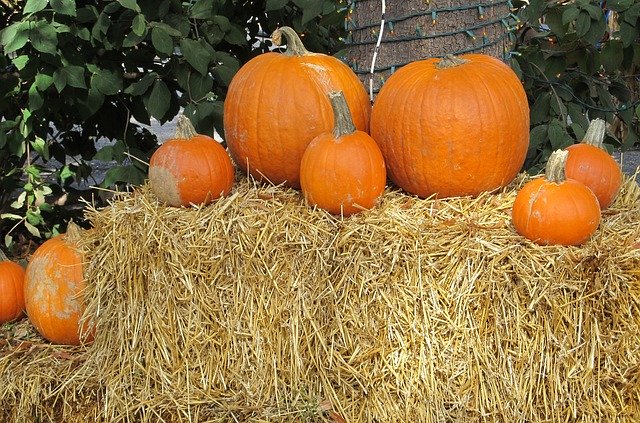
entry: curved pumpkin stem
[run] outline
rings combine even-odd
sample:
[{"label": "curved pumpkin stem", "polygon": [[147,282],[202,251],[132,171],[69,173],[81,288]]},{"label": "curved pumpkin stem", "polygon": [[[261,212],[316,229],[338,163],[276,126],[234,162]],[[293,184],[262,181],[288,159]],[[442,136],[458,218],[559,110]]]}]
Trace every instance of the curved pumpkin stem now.
[{"label": "curved pumpkin stem", "polygon": [[567,158],[569,153],[568,151],[559,149],[553,152],[549,158],[545,168],[545,177],[548,181],[560,184],[566,180],[566,176],[565,169]]},{"label": "curved pumpkin stem", "polygon": [[175,136],[176,139],[184,139],[188,140],[192,138],[197,135],[197,133],[194,127],[189,118],[184,115],[185,114],[180,114],[177,120]]},{"label": "curved pumpkin stem", "polygon": [[337,139],[343,136],[351,134],[355,132],[356,128],[353,122],[349,107],[344,96],[342,91],[335,91],[328,94],[333,111],[334,117],[334,123],[333,136]]},{"label": "curved pumpkin stem", "polygon": [[286,40],[287,48],[283,54],[290,56],[303,56],[311,53],[304,47],[304,46],[296,31],[286,25],[282,27],[278,28],[272,33],[271,38],[274,45],[279,46],[283,45],[283,35]]},{"label": "curved pumpkin stem", "polygon": [[78,245],[82,237],[81,232],[81,228],[71,220],[68,224],[67,229],[65,233],[65,240],[73,245]]},{"label": "curved pumpkin stem", "polygon": [[439,61],[436,65],[436,69],[446,69],[455,67],[469,62],[468,60],[459,57],[452,54],[448,54]]},{"label": "curved pumpkin stem", "polygon": [[598,118],[592,120],[589,124],[588,128],[583,139],[581,143],[592,145],[599,148],[603,149],[603,142],[605,134],[606,129],[606,125],[605,120]]}]

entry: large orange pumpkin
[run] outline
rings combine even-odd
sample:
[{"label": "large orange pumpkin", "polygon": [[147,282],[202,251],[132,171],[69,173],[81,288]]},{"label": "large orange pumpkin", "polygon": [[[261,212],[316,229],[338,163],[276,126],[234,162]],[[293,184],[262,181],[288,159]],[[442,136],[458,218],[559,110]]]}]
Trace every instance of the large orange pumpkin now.
[{"label": "large orange pumpkin", "polygon": [[93,338],[93,333],[86,328],[80,328],[80,319],[85,307],[82,295],[86,285],[83,274],[83,257],[77,244],[80,234],[78,227],[70,223],[67,232],[50,239],[43,243],[33,254],[27,266],[24,292],[27,315],[32,324],[43,337],[53,343],[68,345],[80,345],[82,334],[87,334],[85,341],[90,342]]},{"label": "large orange pumpkin", "polygon": [[469,54],[457,57],[433,58],[410,63],[391,75],[380,90],[373,107],[371,122],[371,135],[380,146],[386,162],[390,179],[404,190],[422,197],[428,197],[435,194],[440,197],[475,195],[504,186],[513,180],[523,165],[529,144],[529,109],[526,94],[517,76],[507,65],[492,57],[480,54]]},{"label": "large orange pumpkin", "polygon": [[572,179],[567,179],[565,175],[566,160],[568,153],[562,150],[557,150],[551,156],[546,166],[545,176],[534,179],[525,184],[518,193],[514,202],[512,210],[512,220],[515,228],[518,233],[535,242],[542,245],[579,245],[585,242],[596,230],[600,222],[601,214],[598,200],[590,189],[582,183]]},{"label": "large orange pumpkin", "polygon": [[18,319],[24,316],[25,303],[24,300],[24,285],[25,271],[22,266],[12,261],[8,260],[2,251],[0,251],[0,324]]},{"label": "large orange pumpkin", "polygon": [[229,194],[234,183],[234,168],[227,151],[214,139],[205,135],[197,134],[189,119],[183,115],[179,115],[177,123],[176,134],[174,138],[167,140],[155,151],[150,160],[149,167],[149,183],[152,190],[157,197],[166,204],[173,206],[188,206],[192,204],[207,204],[224,195]]},{"label": "large orange pumpkin", "polygon": [[236,164],[257,179],[299,188],[299,173],[301,158],[309,142],[321,133],[331,131],[333,127],[332,110],[327,97],[328,92],[342,90],[349,105],[355,125],[360,130],[368,132],[371,106],[363,85],[350,68],[338,59],[328,55],[308,52],[293,29],[283,26],[272,33],[273,43],[280,45],[283,35],[287,38],[287,48],[285,53],[268,52],[251,59],[237,73],[230,84],[224,104],[224,132],[229,151]]},{"label": "large orange pumpkin", "polygon": [[620,166],[612,156],[604,150],[603,143],[606,127],[605,121],[601,119],[592,119],[584,138],[580,143],[572,145],[566,148],[569,153],[566,165],[566,173],[567,177],[581,182],[590,188],[598,199],[601,209],[609,207],[615,198],[622,184],[622,172]]},{"label": "large orange pumpkin", "polygon": [[383,157],[375,141],[365,132],[356,130],[351,117],[348,106],[341,91],[328,94],[334,113],[334,131],[323,133],[312,140],[305,151],[301,161],[300,174],[301,188],[308,203],[319,207],[333,214],[347,216],[373,207],[384,191],[386,183],[386,171]]}]

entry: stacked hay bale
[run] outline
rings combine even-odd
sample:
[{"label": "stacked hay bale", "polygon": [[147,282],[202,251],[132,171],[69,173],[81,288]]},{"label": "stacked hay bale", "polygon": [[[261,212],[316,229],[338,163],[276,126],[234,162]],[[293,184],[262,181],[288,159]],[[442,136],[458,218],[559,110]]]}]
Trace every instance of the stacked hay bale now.
[{"label": "stacked hay bale", "polygon": [[523,177],[501,192],[469,198],[423,200],[389,189],[378,207],[344,220],[307,207],[298,192],[241,180],[230,195],[207,207],[180,209],[161,206],[147,188],[116,198],[110,206],[87,214],[95,229],[86,234],[87,317],[98,325],[94,344],[82,348],[59,347],[10,339],[0,349],[0,417],[6,421],[52,420],[139,421],[422,421],[638,421],[640,417],[640,255],[640,187],[629,177],[615,204],[606,213],[597,234],[583,247],[538,246],[515,234],[510,222],[510,209]]}]

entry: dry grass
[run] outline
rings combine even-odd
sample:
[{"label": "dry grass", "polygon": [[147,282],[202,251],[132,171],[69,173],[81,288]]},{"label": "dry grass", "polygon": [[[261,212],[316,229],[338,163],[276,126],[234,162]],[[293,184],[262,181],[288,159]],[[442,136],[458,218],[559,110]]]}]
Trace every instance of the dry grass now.
[{"label": "dry grass", "polygon": [[420,200],[390,189],[378,208],[343,220],[306,207],[297,191],[261,186],[243,178],[230,196],[209,206],[185,210],[161,206],[145,186],[133,195],[120,195],[109,207],[87,213],[95,228],[85,235],[88,315],[98,326],[94,344],[76,349],[46,345],[20,349],[17,337],[0,346],[0,400],[5,418],[24,419],[55,414],[57,421],[69,421],[80,413],[98,421],[116,422],[127,421],[332,421],[395,422],[640,421],[640,247],[640,187],[629,177],[614,205],[607,211],[595,236],[582,247],[540,247],[515,234],[510,222],[510,209],[522,177],[506,190],[472,199]]}]

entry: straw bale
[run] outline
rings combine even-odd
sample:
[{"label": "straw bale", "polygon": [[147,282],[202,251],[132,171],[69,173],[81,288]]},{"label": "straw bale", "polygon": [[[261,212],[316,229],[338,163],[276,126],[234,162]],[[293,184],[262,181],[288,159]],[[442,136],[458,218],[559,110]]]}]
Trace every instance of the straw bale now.
[{"label": "straw bale", "polygon": [[[388,188],[379,207],[344,219],[307,207],[298,192],[241,179],[230,195],[208,206],[180,209],[160,205],[146,186],[131,194],[118,194],[109,207],[87,212],[94,229],[86,234],[87,317],[98,326],[94,344],[74,350],[46,345],[28,353],[0,348],[0,399],[10,416],[57,412],[62,419],[75,416],[71,403],[97,421],[229,421],[438,422],[461,421],[640,421],[640,189],[633,178],[627,178],[618,199],[606,213],[596,234],[582,247],[538,246],[514,233],[509,214],[517,190],[528,178],[521,176],[506,190],[473,198],[422,200]],[[58,353],[65,352],[75,360],[55,360]]]}]

